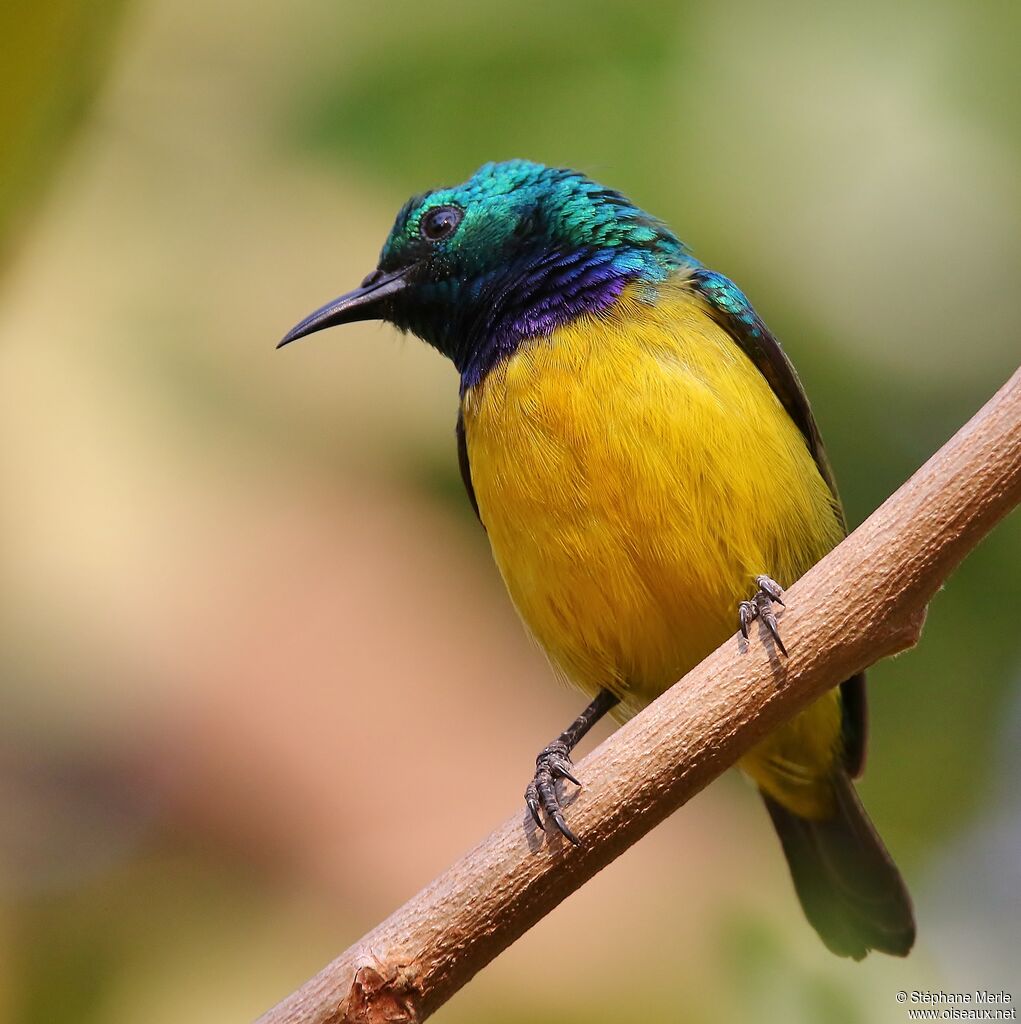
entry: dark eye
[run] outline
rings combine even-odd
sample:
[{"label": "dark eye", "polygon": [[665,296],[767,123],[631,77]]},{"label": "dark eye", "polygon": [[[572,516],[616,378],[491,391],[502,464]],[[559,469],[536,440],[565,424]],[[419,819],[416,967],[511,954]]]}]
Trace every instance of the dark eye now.
[{"label": "dark eye", "polygon": [[461,221],[463,214],[461,210],[456,207],[439,207],[428,212],[421,221],[420,230],[423,237],[428,240],[433,242],[442,240],[452,235]]}]

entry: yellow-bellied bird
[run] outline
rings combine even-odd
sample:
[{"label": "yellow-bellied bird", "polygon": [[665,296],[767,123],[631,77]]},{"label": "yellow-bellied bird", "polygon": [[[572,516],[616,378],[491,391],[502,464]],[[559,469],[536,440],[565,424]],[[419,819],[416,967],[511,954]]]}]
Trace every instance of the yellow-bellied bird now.
[{"label": "yellow-bellied bird", "polygon": [[[674,683],[731,634],[759,617],[783,651],[772,606],[789,586],[845,536],[843,514],[812,412],[791,362],[742,293],[729,279],[702,266],[667,227],[620,195],[573,171],[517,160],[483,166],[465,183],[416,195],[401,210],[374,270],[357,289],[310,315],[281,344],[330,326],[365,319],[383,319],[422,338],[452,360],[461,376],[457,439],[462,476],[515,607],[557,671],[595,698],[581,716],[539,754],[525,800],[541,828],[541,809],[562,833],[576,843],[559,807],[556,780],[575,781],[569,751],[606,711],[623,721]],[[909,893],[849,782],[862,768],[865,739],[865,679],[859,675],[827,694],[754,748],[740,764],[758,786],[781,841],[804,912],[827,946],[837,954],[861,959],[870,949],[905,956],[913,944],[915,930]]]}]

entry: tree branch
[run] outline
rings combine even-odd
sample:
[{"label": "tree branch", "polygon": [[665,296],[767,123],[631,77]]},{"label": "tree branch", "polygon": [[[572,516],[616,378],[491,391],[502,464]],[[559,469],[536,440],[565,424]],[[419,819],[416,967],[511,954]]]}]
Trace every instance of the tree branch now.
[{"label": "tree branch", "polygon": [[669,691],[615,733],[577,767],[585,788],[571,805],[571,824],[583,841],[580,848],[535,832],[523,807],[451,868],[262,1018],[257,1024],[325,1024],[423,1021],[496,956],[570,894],[741,757],[756,742],[828,689],[883,657],[913,646],[920,633],[927,603],[962,559],[1021,500],[1021,373],[1019,369],[982,410],[849,537],[789,590],[781,625],[791,658],[780,661],[763,631],[746,644],[733,636]]}]

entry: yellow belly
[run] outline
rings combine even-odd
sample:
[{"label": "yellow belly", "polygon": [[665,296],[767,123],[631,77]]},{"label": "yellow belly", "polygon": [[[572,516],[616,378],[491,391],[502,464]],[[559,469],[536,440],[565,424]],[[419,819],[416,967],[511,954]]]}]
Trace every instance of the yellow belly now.
[{"label": "yellow belly", "polygon": [[[626,292],[609,317],[581,319],[548,338],[527,342],[463,397],[463,414],[474,489],[497,564],[520,616],[560,672],[590,694],[606,686],[623,698],[622,717],[632,713],[671,685],[735,630],[738,602],[754,592],[754,576],[764,572],[787,587],[842,538],[842,529],[833,498],[799,432],[760,373],[727,333],[710,318],[700,299],[680,284],[670,285],[654,307]],[[779,786],[778,771],[826,773],[839,747],[840,707],[834,694],[764,744],[744,765],[761,785]]]}]

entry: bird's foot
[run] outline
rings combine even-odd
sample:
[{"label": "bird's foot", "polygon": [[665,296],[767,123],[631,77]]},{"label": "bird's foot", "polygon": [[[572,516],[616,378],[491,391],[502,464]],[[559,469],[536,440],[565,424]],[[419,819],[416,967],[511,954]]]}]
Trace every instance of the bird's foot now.
[{"label": "bird's foot", "polygon": [[556,788],[556,780],[565,779],[578,786],[582,785],[574,775],[568,745],[561,740],[556,740],[541,751],[537,757],[535,773],[525,792],[525,800],[532,817],[539,828],[545,831],[546,827],[540,814],[540,808],[545,811],[546,816],[567,839],[577,847],[581,842],[565,822]]},{"label": "bird's foot", "polygon": [[750,624],[756,619],[760,619],[769,631],[780,651],[787,657],[788,653],[780,636],[776,618],[772,608],[774,602],[783,606],[782,589],[776,582],[766,575],[756,576],[757,591],[751,600],[741,602],[739,606],[740,630],[744,638],[748,640]]}]

